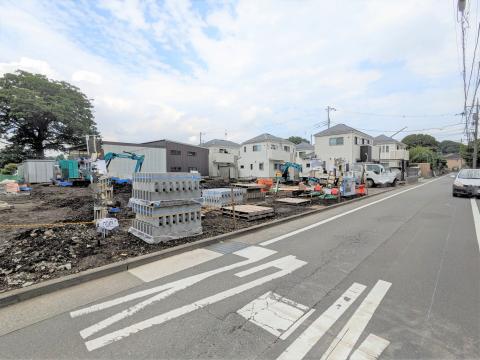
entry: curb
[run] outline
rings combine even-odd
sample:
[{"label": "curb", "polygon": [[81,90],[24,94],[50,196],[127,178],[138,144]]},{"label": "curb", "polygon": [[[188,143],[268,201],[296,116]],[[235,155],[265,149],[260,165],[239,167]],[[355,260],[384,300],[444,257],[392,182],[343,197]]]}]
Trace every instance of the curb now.
[{"label": "curb", "polygon": [[260,230],[266,229],[277,225],[346,205],[360,201],[396,190],[398,188],[392,188],[382,192],[331,205],[324,208],[316,209],[297,214],[227,233],[166,249],[114,263],[91,269],[75,274],[68,275],[36,284],[26,287],[5,292],[0,294],[0,309],[7,306],[73,286],[128,270],[148,263],[196,249]]}]

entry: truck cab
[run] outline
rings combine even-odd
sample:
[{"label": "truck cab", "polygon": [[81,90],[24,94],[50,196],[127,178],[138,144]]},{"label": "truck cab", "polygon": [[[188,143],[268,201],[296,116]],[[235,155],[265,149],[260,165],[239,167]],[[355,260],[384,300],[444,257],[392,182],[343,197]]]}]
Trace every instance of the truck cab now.
[{"label": "truck cab", "polygon": [[371,163],[358,163],[353,165],[353,171],[355,176],[361,179],[363,175],[366,183],[368,187],[373,187],[379,185],[386,185],[395,186],[397,182],[397,179],[394,172],[387,172],[385,168],[381,164]]}]

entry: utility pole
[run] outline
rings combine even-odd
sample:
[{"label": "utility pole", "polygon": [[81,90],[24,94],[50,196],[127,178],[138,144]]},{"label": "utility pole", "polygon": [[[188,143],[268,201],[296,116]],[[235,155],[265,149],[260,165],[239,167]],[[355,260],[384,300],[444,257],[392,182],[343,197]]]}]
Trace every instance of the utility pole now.
[{"label": "utility pole", "polygon": [[202,143],[202,135],[205,135],[205,133],[200,132],[199,135],[199,140],[200,146]]},{"label": "utility pole", "polygon": [[474,127],[475,125],[474,132],[474,137],[473,156],[472,166],[475,170],[477,167],[477,160],[478,146],[477,141],[478,135],[478,131],[479,111],[479,101],[477,97],[477,100],[476,113],[473,114],[474,122],[475,122]]},{"label": "utility pole", "polygon": [[327,111],[327,128],[330,128],[330,122],[331,124],[330,115],[330,111],[336,111],[336,109],[332,107],[328,106],[327,107],[325,110]]}]

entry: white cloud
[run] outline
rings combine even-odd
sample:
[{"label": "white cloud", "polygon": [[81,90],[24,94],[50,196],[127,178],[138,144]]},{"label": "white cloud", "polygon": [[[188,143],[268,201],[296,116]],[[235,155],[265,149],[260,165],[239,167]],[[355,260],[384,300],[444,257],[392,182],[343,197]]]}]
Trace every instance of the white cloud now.
[{"label": "white cloud", "polygon": [[[187,1],[167,1],[162,5],[154,1],[127,1],[105,0],[99,5],[113,15],[112,19],[104,19],[94,11],[90,2],[70,5],[70,13],[47,4],[6,2],[0,5],[5,36],[0,45],[0,71],[11,71],[22,66],[58,79],[72,79],[89,97],[94,99],[96,119],[105,138],[129,141],[145,141],[157,138],[170,138],[197,143],[199,132],[207,133],[206,138],[224,137],[225,129],[233,141],[242,141],[266,131],[282,136],[315,132],[313,125],[325,119],[325,105],[333,105],[340,110],[333,114],[334,121],[343,121],[358,127],[377,129],[392,129],[404,126],[415,128],[417,123],[423,127],[442,121],[454,123],[457,119],[392,119],[367,118],[342,112],[341,108],[365,112],[410,114],[456,112],[461,106],[461,90],[451,3],[428,0],[348,2],[320,1],[240,1],[230,6],[218,6],[202,18]],[[93,42],[82,42],[82,34],[74,36],[77,25],[88,23],[109,40],[107,45],[100,36],[88,35]],[[175,68],[175,61],[191,66],[191,74]],[[208,27],[218,29],[218,36],[210,37],[203,31]],[[364,62],[381,65],[361,68]],[[174,60],[167,58],[171,51],[175,53]]]},{"label": "white cloud", "polygon": [[51,67],[48,62],[41,60],[32,59],[27,57],[19,57],[21,58],[17,61],[8,62],[4,63],[0,63],[0,74],[4,74],[8,72],[13,72],[19,69],[22,70],[34,73],[39,73],[47,76],[48,77],[54,77],[56,74],[54,70]]},{"label": "white cloud", "polygon": [[98,85],[102,83],[102,76],[99,74],[94,72],[82,70],[77,70],[79,71],[75,71],[72,75],[72,79],[73,81],[82,82],[86,82]]}]

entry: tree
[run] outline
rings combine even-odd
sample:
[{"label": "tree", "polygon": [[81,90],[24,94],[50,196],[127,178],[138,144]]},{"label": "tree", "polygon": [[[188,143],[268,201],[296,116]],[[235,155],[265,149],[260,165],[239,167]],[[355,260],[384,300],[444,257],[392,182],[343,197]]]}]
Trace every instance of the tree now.
[{"label": "tree", "polygon": [[290,136],[287,140],[297,145],[303,142],[310,143],[308,140],[299,136]]},{"label": "tree", "polygon": [[408,149],[413,148],[418,146],[422,147],[426,147],[431,149],[433,150],[437,149],[439,144],[438,143],[436,139],[432,136],[427,134],[412,134],[403,138],[402,142],[407,145]]},{"label": "tree", "polygon": [[[472,167],[473,165],[473,155],[474,145],[473,141],[467,145],[461,144],[460,149],[460,153],[461,157],[465,160],[465,162],[468,167]],[[477,146],[478,151],[477,152],[477,163],[479,158],[480,159],[480,140],[477,140],[477,143],[479,146]]]},{"label": "tree", "polygon": [[8,163],[10,164],[5,165],[3,169],[0,169],[0,174],[7,175],[13,175],[17,169],[17,164],[13,163]]},{"label": "tree", "polygon": [[410,163],[430,163],[433,169],[441,168],[444,165],[445,161],[440,154],[426,147],[418,146],[409,149]]},{"label": "tree", "polygon": [[445,140],[439,143],[439,147],[443,155],[444,154],[449,154],[453,153],[457,154],[461,151],[460,150],[461,143],[449,140]]},{"label": "tree", "polygon": [[85,135],[97,133],[96,126],[92,112],[93,107],[89,99],[76,87],[66,82],[50,80],[45,76],[19,70],[14,73],[8,73],[0,78],[0,135],[8,144],[6,148],[1,151],[4,157],[19,157],[23,160],[24,156],[32,154],[38,158],[44,158],[46,150],[57,150],[64,151],[67,145],[79,145],[85,140]]}]

